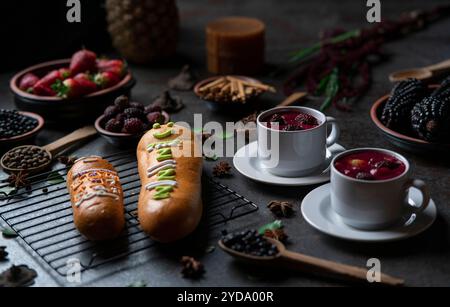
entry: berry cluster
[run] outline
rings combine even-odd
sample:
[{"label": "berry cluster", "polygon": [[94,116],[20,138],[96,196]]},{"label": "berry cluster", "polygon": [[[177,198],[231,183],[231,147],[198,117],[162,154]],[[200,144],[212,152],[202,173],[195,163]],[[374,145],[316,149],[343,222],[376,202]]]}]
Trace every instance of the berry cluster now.
[{"label": "berry cluster", "polygon": [[104,112],[104,127],[107,131],[119,133],[138,134],[150,129],[156,123],[164,124],[165,118],[158,106],[148,106],[146,107],[142,104],[138,102],[130,102],[128,96],[119,96],[115,101],[113,105],[107,107]]},{"label": "berry cluster", "polygon": [[222,239],[223,244],[228,247],[238,252],[249,254],[255,256],[274,256],[278,254],[278,250],[276,246],[269,242],[264,236],[260,234],[255,230],[249,230],[245,231],[232,233],[225,235]]}]

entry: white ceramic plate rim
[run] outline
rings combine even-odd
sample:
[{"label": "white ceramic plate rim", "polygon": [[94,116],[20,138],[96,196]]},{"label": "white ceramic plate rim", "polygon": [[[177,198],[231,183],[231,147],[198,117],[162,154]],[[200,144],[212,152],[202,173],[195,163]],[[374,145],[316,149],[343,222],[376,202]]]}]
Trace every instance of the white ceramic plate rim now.
[{"label": "white ceramic plate rim", "polygon": [[[329,198],[330,182],[317,188],[310,192],[303,200],[301,206],[301,210],[304,220],[318,231],[333,237],[349,241],[366,242],[389,242],[403,240],[417,235],[428,229],[434,222],[437,216],[437,209],[434,202],[431,198],[428,208],[422,214],[426,214],[430,217],[419,216],[411,225],[405,226],[396,226],[385,230],[375,231],[366,231],[353,228],[344,224],[340,225],[331,222],[320,213],[320,207],[328,196]],[[415,199],[421,193],[413,187],[410,191],[410,198]],[[397,231],[405,227],[410,229],[406,232]]]},{"label": "white ceramic plate rim", "polygon": [[[272,185],[285,186],[307,186],[322,183],[329,181],[330,177],[329,171],[325,173],[302,177],[283,177],[274,175],[255,166],[252,164],[257,162],[252,162],[251,159],[258,159],[252,155],[256,155],[257,147],[257,140],[240,148],[234,156],[233,161],[234,166],[241,174],[250,179],[260,182]],[[335,152],[334,155],[345,150],[345,148],[337,143],[328,148],[328,156],[331,152]],[[246,150],[246,147],[251,155],[249,158],[242,153]],[[330,164],[332,159],[330,158]]]}]

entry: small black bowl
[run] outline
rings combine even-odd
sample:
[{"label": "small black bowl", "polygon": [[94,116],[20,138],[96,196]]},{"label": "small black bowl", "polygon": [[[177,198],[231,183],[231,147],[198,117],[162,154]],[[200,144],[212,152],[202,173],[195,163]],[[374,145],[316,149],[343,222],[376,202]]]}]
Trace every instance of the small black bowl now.
[{"label": "small black bowl", "polygon": [[[450,154],[450,144],[432,143],[418,138],[414,136],[406,135],[397,131],[395,131],[385,126],[381,121],[381,115],[385,104],[389,98],[391,94],[387,94],[378,99],[373,105],[370,112],[370,115],[373,122],[386,138],[394,145],[404,150],[424,155],[437,154]],[[438,87],[438,85],[430,85],[429,87],[430,91]]]},{"label": "small black bowl", "polygon": [[[103,128],[105,123],[104,115],[100,115],[96,120],[94,125],[98,133],[104,138],[111,144],[115,146],[120,148],[124,148],[135,147],[145,132],[139,134],[117,133],[108,131]],[[168,113],[164,111],[161,112],[165,119],[164,123],[169,123],[170,117]]]},{"label": "small black bowl", "polygon": [[5,151],[17,146],[26,144],[32,144],[37,134],[43,129],[44,125],[44,119],[39,115],[31,112],[27,112],[19,111],[20,114],[37,120],[38,124],[34,129],[23,134],[8,138],[0,138],[0,151]]},{"label": "small black bowl", "polygon": [[19,87],[20,80],[26,73],[33,73],[41,77],[52,70],[70,66],[70,59],[64,59],[46,62],[30,67],[16,74],[10,81],[10,88],[14,95],[14,101],[18,109],[39,114],[45,118],[46,122],[51,124],[58,123],[64,123],[65,126],[78,126],[83,123],[91,122],[102,113],[105,108],[113,102],[115,98],[121,95],[130,95],[132,89],[136,82],[129,71],[119,83],[109,88],[103,89],[82,97],[71,99],[65,99],[58,97],[48,97],[35,95],[22,90]]}]

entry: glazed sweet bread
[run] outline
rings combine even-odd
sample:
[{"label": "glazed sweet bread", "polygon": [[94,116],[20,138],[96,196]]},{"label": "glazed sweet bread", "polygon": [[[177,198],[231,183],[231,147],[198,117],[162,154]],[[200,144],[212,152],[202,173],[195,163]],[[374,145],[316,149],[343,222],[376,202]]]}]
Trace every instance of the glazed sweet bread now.
[{"label": "glazed sweet bread", "polygon": [[67,186],[70,193],[75,226],[83,236],[91,240],[106,240],[115,238],[120,234],[124,227],[125,223],[123,197],[123,192],[118,175],[114,168],[108,161],[97,156],[91,156],[78,159],[67,174]]},{"label": "glazed sweet bread", "polygon": [[141,138],[137,150],[138,168],[142,187],[140,193],[138,207],[138,216],[141,227],[152,239],[162,242],[171,242],[183,238],[192,232],[198,225],[202,215],[201,182],[202,166],[203,160],[199,152],[199,143],[189,129],[169,122],[166,126],[157,124]]}]

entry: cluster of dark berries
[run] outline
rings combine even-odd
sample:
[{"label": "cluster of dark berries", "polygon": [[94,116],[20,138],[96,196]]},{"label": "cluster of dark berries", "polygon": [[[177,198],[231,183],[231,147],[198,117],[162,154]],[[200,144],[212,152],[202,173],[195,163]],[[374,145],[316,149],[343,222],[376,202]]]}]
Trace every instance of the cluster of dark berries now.
[{"label": "cluster of dark berries", "polygon": [[38,125],[38,121],[35,119],[21,114],[15,110],[10,110],[0,109],[0,138],[8,138],[24,134],[34,129]]},{"label": "cluster of dark berries", "polygon": [[245,231],[227,234],[222,237],[222,242],[225,246],[238,252],[240,252],[255,256],[275,256],[279,252],[276,246],[269,242],[264,236],[260,234],[255,230],[249,230]]},{"label": "cluster of dark berries", "polygon": [[319,125],[318,120],[313,116],[309,114],[303,113],[294,114],[286,112],[288,113],[282,114],[277,113],[270,116],[269,121],[269,128],[273,123],[277,123],[279,126],[279,130],[286,131],[307,130],[315,127]]},{"label": "cluster of dark berries", "polygon": [[17,169],[26,170],[31,168],[35,168],[40,166],[45,165],[50,162],[50,157],[47,152],[38,147],[34,146],[22,146],[11,150],[4,155],[6,156],[2,159],[5,166],[13,169]]},{"label": "cluster of dark berries", "polygon": [[424,84],[420,81],[415,79],[410,79],[400,82],[395,86],[389,99],[383,109],[381,120],[387,127],[403,133],[410,133],[429,142],[448,143],[450,136],[450,76],[441,83],[440,87],[434,90],[431,95],[427,95],[426,88]]},{"label": "cluster of dark berries", "polygon": [[138,134],[143,132],[152,128],[153,124],[158,123],[162,124],[165,122],[165,118],[160,107],[156,106],[148,106],[146,107],[142,104],[138,102],[130,102],[128,96],[119,96],[115,101],[113,105],[107,107],[104,112],[104,127],[107,131],[119,133]]}]

